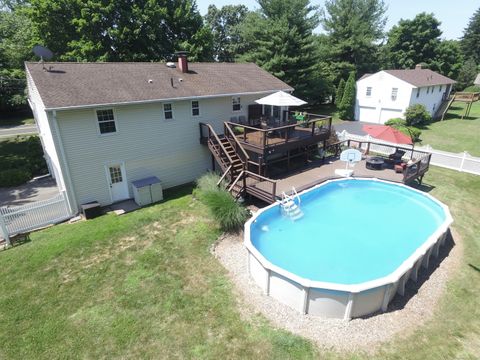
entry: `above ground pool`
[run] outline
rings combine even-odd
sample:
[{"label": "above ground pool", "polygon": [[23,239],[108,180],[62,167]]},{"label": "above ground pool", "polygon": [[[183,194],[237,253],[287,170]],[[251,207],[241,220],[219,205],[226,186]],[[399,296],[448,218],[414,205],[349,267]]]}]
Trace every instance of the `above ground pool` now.
[{"label": "above ground pool", "polygon": [[[349,319],[387,309],[388,304],[397,292],[403,295],[405,284],[409,278],[416,280],[420,266],[428,267],[430,255],[437,256],[452,219],[447,207],[429,195],[404,185],[373,179],[346,179],[329,181],[304,192],[284,209],[279,202],[259,211],[245,226],[245,244],[248,250],[248,267],[251,275],[267,294],[303,313]],[[290,204],[296,209],[291,212]]]}]

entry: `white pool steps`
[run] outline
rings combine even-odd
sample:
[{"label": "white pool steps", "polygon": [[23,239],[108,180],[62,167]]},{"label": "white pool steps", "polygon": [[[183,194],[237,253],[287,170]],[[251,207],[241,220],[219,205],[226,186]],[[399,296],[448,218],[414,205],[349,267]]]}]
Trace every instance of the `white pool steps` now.
[{"label": "white pool steps", "polygon": [[[284,192],[282,192],[282,199],[280,204],[283,215],[288,217],[294,221],[301,218],[305,215],[300,208],[301,200],[295,188],[292,186],[292,195],[288,195]],[[298,205],[294,200],[297,199]]]}]

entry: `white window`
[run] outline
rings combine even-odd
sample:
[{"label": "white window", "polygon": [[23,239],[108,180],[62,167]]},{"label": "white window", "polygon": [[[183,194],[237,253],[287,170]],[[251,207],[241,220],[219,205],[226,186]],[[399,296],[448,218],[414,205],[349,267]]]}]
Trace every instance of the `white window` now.
[{"label": "white window", "polygon": [[166,121],[167,120],[173,119],[173,108],[171,103],[165,103],[167,104],[163,104],[164,111],[164,115]]},{"label": "white window", "polygon": [[240,97],[233,97],[232,100],[232,111],[240,111],[241,109],[241,104]]},{"label": "white window", "polygon": [[199,116],[200,114],[200,112],[199,101],[193,101],[191,102],[192,110],[192,116]]},{"label": "white window", "polygon": [[367,87],[366,90],[366,96],[369,97],[371,96],[372,92],[372,87]]},{"label": "white window", "polygon": [[96,110],[96,113],[99,126],[100,134],[104,134],[115,133],[116,131],[116,127],[113,109],[103,109],[99,110]]},{"label": "white window", "polygon": [[391,96],[391,100],[394,101],[396,101],[398,93],[398,88],[392,88]]},{"label": "white window", "polygon": [[421,90],[422,89],[418,88],[417,89],[416,97],[418,98],[420,95]]}]

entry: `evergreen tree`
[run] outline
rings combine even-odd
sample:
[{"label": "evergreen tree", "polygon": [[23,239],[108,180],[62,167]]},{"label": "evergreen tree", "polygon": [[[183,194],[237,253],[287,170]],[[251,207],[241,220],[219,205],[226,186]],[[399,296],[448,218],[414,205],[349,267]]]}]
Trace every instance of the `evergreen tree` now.
[{"label": "evergreen tree", "polygon": [[464,30],[464,34],[461,41],[462,45],[463,52],[466,58],[471,58],[476,64],[480,64],[480,7],[472,17],[469,22],[466,29]]},{"label": "evergreen tree", "polygon": [[339,83],[337,89],[335,99],[335,103],[338,107],[341,104],[343,96],[345,89],[345,80],[342,78]]},{"label": "evergreen tree", "polygon": [[412,20],[402,20],[389,31],[386,47],[387,55],[387,62],[386,67],[398,69],[405,69],[414,68],[415,64],[424,63],[430,65],[436,57],[440,44],[440,37],[442,33],[439,27],[440,23],[432,14],[420,13]]},{"label": "evergreen tree", "polygon": [[466,61],[465,62],[461,68],[458,75],[456,87],[457,89],[462,90],[467,87],[473,85],[473,83],[478,73],[478,68],[476,64],[473,59],[472,60],[471,58]]},{"label": "evergreen tree", "polygon": [[345,85],[345,88],[339,108],[339,118],[346,120],[354,120],[354,114],[355,100],[356,90],[355,73],[351,72],[347,81]]},{"label": "evergreen tree", "polygon": [[249,13],[239,27],[239,33],[241,37],[241,46],[239,50],[241,54],[239,60],[253,62],[262,67],[295,88],[296,95],[308,101],[315,102],[323,100],[321,94],[325,85],[320,76],[319,64],[317,62],[315,47],[315,42],[312,32],[318,25],[318,15],[317,8],[311,5],[309,0],[259,0],[260,9],[256,12]]},{"label": "evergreen tree", "polygon": [[327,58],[330,65],[330,71],[335,78],[333,83],[338,83],[340,78],[346,78],[351,71],[355,71],[360,74],[377,71],[379,67],[378,53],[379,41],[383,39],[384,33],[386,7],[383,0],[327,0],[322,15],[322,25],[328,36]]}]

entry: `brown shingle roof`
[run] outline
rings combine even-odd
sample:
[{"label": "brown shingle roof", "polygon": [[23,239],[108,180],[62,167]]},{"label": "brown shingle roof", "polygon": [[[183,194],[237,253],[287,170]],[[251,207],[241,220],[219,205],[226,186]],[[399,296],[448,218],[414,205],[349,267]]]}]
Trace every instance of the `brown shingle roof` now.
[{"label": "brown shingle roof", "polygon": [[447,77],[433,71],[429,69],[408,69],[406,70],[384,70],[385,72],[417,87],[424,87],[437,85],[452,84],[457,82]]},{"label": "brown shingle roof", "polygon": [[[39,63],[27,62],[26,67],[36,86],[47,109],[55,109],[69,107],[79,107],[95,105],[153,101],[157,100],[187,98],[249,93],[257,93],[281,90],[293,90],[293,88],[254,64],[250,63],[189,63],[189,73],[182,73],[176,68],[169,68],[163,63],[69,63],[65,62],[51,63],[45,63],[45,68],[51,67],[51,71],[45,71]],[[170,85],[173,78],[174,86]]]}]

